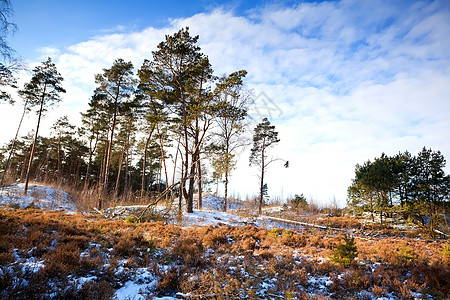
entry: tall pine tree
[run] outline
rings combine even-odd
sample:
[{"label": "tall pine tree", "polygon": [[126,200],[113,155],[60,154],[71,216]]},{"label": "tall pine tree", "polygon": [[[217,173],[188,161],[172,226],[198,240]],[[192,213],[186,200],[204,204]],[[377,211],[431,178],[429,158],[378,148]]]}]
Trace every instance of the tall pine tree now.
[{"label": "tall pine tree", "polygon": [[128,101],[133,94],[137,82],[133,75],[133,66],[131,62],[126,62],[122,59],[116,59],[110,69],[103,69],[103,74],[97,74],[95,77],[95,81],[98,85],[95,91],[94,97],[101,100],[102,104],[101,107],[107,110],[107,114],[111,116],[111,119],[109,125],[109,139],[107,142],[107,148],[104,167],[100,181],[100,194],[98,204],[99,208],[102,208],[104,195],[108,192],[111,161],[111,156],[113,147],[115,130],[118,122],[118,118],[129,108],[129,103]]},{"label": "tall pine tree", "polygon": [[54,63],[53,63],[51,57],[33,70],[33,75],[29,83],[26,83],[23,89],[18,92],[23,97],[27,99],[31,106],[38,106],[39,108],[37,112],[38,116],[38,119],[35,132],[35,136],[32,147],[28,163],[28,165],[24,193],[27,194],[28,186],[31,173],[31,168],[36,147],[41,119],[45,111],[50,107],[61,101],[60,94],[66,92],[62,85],[63,77],[58,72]]},{"label": "tall pine tree", "polygon": [[276,159],[268,157],[268,150],[281,140],[278,139],[278,132],[275,131],[275,126],[271,124],[267,118],[264,118],[261,123],[260,123],[254,128],[253,143],[249,160],[250,162],[250,166],[254,165],[258,167],[260,172],[259,178],[260,180],[259,210],[259,214],[263,213],[262,212],[262,207],[264,203],[264,186],[265,184],[264,179],[267,168]]}]

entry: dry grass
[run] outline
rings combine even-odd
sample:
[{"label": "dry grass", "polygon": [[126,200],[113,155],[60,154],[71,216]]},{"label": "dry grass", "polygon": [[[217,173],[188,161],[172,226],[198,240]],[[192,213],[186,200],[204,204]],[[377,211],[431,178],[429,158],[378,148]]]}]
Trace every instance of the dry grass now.
[{"label": "dry grass", "polygon": [[[58,298],[109,299],[116,289],[129,278],[128,272],[119,274],[115,271],[119,265],[126,269],[147,268],[158,280],[157,289],[148,292],[147,297],[170,295],[180,292],[196,295],[215,295],[217,299],[271,297],[267,295],[298,299],[327,299],[332,292],[333,298],[356,299],[366,291],[380,298],[390,293],[401,299],[408,299],[413,292],[427,294],[437,299],[444,299],[450,292],[450,270],[447,244],[443,241],[429,241],[405,238],[387,237],[376,239],[355,239],[359,254],[355,264],[348,269],[331,263],[328,257],[344,235],[317,230],[304,230],[300,233],[279,229],[270,230],[248,226],[237,227],[223,226],[185,229],[160,222],[146,222],[138,224],[107,220],[98,215],[88,216],[79,214],[69,215],[63,213],[38,210],[9,210],[0,210],[0,269],[3,274],[0,279],[0,299],[14,298],[44,298],[54,292]],[[33,271],[22,268],[18,262],[32,259],[43,266]],[[323,277],[331,281],[322,292],[311,279]],[[73,279],[93,275],[96,279],[79,284]]]}]

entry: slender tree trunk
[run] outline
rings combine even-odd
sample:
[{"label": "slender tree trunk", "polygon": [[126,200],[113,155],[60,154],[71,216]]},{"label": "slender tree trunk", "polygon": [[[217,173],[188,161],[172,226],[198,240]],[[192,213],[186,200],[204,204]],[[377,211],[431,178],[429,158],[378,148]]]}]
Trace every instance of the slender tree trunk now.
[{"label": "slender tree trunk", "polygon": [[228,173],[229,173],[227,169],[225,172],[225,174],[224,189],[225,189],[224,193],[223,210],[225,212],[227,211],[228,199]]},{"label": "slender tree trunk", "polygon": [[[165,176],[165,189],[169,188],[168,187],[168,175],[166,163],[164,152],[164,142],[161,134],[159,128],[158,123],[156,126],[159,139],[161,155],[161,159],[163,164]],[[167,193],[166,196],[167,198]]]},{"label": "slender tree trunk", "polygon": [[157,188],[157,193],[160,194],[161,192],[161,188],[162,172],[162,160],[160,156],[160,160],[158,174],[158,178],[157,183],[158,181]]},{"label": "slender tree trunk", "polygon": [[62,136],[58,135],[57,153],[57,179],[59,186],[61,183],[62,178],[61,173],[61,137]]},{"label": "slender tree trunk", "polygon": [[105,168],[106,170],[106,165],[107,155],[109,147],[109,138],[107,137],[108,133],[107,132],[103,159],[102,160],[102,164],[101,164],[99,180],[98,185],[98,205],[99,209],[102,209],[103,203],[104,191],[106,187],[104,185],[106,175]]},{"label": "slender tree trunk", "polygon": [[263,140],[263,144],[261,162],[261,173],[260,190],[259,213],[261,216],[262,212],[263,200],[264,182],[265,164],[265,149],[264,144],[265,146],[265,140]]},{"label": "slender tree trunk", "polygon": [[13,153],[15,149],[15,144],[17,140],[18,136],[24,117],[26,113],[28,102],[28,100],[26,100],[24,104],[23,112],[17,129],[16,134],[13,140],[9,153],[5,168],[0,182],[0,186],[2,186],[4,182],[4,180],[6,176],[8,171],[11,158]]},{"label": "slender tree trunk", "polygon": [[197,165],[198,179],[198,209],[201,210],[202,208],[202,174],[200,160],[199,158],[196,164]]},{"label": "slender tree trunk", "polygon": [[[173,171],[172,180],[172,184],[175,184],[175,180],[176,172],[177,165],[178,155],[182,156],[180,148],[181,140],[182,136],[180,135],[178,139],[177,149],[175,157]],[[180,181],[179,194],[178,213],[178,215],[181,215],[182,211],[182,177]],[[183,168],[181,171],[181,174],[183,174]],[[183,167],[183,162],[182,164],[182,169]],[[172,190],[171,192],[171,197],[172,195]]]},{"label": "slender tree trunk", "polygon": [[130,136],[128,132],[127,137],[126,149],[125,158],[125,173],[124,190],[123,195],[124,193],[124,199],[126,200],[128,196],[129,184],[129,158],[130,140],[129,142]]},{"label": "slender tree trunk", "polygon": [[115,189],[114,194],[117,199],[119,192],[119,188],[120,176],[122,168],[124,155],[125,151],[125,147],[123,147],[119,161],[118,170],[118,172],[116,180]]},{"label": "slender tree trunk", "polygon": [[227,139],[226,142],[226,149],[225,147],[226,157],[225,173],[224,190],[225,188],[224,194],[223,211],[225,212],[227,211],[228,199],[228,188],[229,178],[231,159],[231,154],[229,153],[230,151],[229,139]]},{"label": "slender tree trunk", "polygon": [[189,177],[189,186],[188,191],[189,195],[189,199],[191,199],[188,209],[188,213],[193,213],[193,198],[195,182],[196,169],[197,151],[194,151],[193,155],[192,156],[192,160],[190,168]]},{"label": "slender tree trunk", "polygon": [[[24,159],[22,163],[20,178],[20,182],[26,181],[25,180],[26,172],[27,168],[27,164],[29,157],[29,155],[25,154],[24,157]],[[31,153],[31,148],[30,151]]]},{"label": "slender tree trunk", "polygon": [[262,166],[261,178],[260,183],[260,191],[259,208],[259,213],[261,216],[262,212],[263,200],[264,180],[264,166]]},{"label": "slender tree trunk", "polygon": [[[183,92],[183,87],[180,88],[181,93],[181,97],[183,117],[183,127],[185,155],[183,173],[180,187],[186,202],[186,209],[188,213],[193,213],[193,205],[192,190],[186,191],[186,181],[188,180],[189,168],[189,148],[188,133],[187,114],[186,103]],[[189,178],[190,183],[194,178]]]},{"label": "slender tree trunk", "polygon": [[[183,181],[182,188],[183,196],[184,196],[186,203],[186,209],[188,213],[193,213],[193,200],[190,193],[187,192],[186,187],[186,181],[188,180],[189,164],[189,155],[188,140],[187,129],[186,127],[184,136],[185,144],[185,155],[183,172],[183,176],[182,183]],[[190,178],[189,180],[191,181],[194,179]]]},{"label": "slender tree trunk", "polygon": [[152,126],[149,134],[146,140],[145,146],[144,149],[144,156],[142,164],[141,184],[141,191],[140,196],[142,199],[144,194],[146,182],[146,164],[147,160],[148,148],[154,129],[154,126]]},{"label": "slender tree trunk", "polygon": [[37,141],[39,128],[40,126],[40,122],[42,114],[44,102],[46,94],[46,86],[44,86],[44,91],[41,99],[41,103],[38,117],[38,121],[35,134],[35,138],[32,147],[28,164],[26,179],[24,191],[25,196],[27,194],[29,182],[31,171],[32,163],[34,156],[35,149]]},{"label": "slender tree trunk", "polygon": [[[189,195],[190,199],[193,200],[194,189],[195,177],[197,169],[197,164],[199,160],[199,150],[200,152],[199,143],[199,137],[198,122],[198,118],[196,118],[196,125],[195,130],[194,139],[193,143],[194,147],[192,155],[192,159],[190,168],[189,189]],[[187,211],[191,213],[193,212],[193,204],[191,200],[191,211]]]},{"label": "slender tree trunk", "polygon": [[102,198],[106,195],[108,188],[109,175],[111,159],[113,141],[114,137],[114,132],[117,120],[117,114],[118,96],[117,96],[114,103],[114,112],[113,117],[109,142],[109,145],[106,157],[105,169],[105,173],[103,186],[103,193]]},{"label": "slender tree trunk", "polygon": [[87,168],[86,173],[85,184],[84,188],[85,190],[89,187],[90,177],[90,173],[92,165],[92,157],[94,153],[97,146],[98,140],[98,132],[95,139],[94,147],[93,145],[92,147],[92,142],[93,138],[90,139],[89,146],[89,156]]},{"label": "slender tree trunk", "polygon": [[[178,215],[181,216],[182,214],[182,190],[185,188],[181,186],[184,186],[185,183],[183,182],[183,178],[181,178],[180,185],[179,199],[178,204]],[[184,164],[182,164],[182,171],[181,169],[182,175],[184,172],[183,167],[184,169]]]}]

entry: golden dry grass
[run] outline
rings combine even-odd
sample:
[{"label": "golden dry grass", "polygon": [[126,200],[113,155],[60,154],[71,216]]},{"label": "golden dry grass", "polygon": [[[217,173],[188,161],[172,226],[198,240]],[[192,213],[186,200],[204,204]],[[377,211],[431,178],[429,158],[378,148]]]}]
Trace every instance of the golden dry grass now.
[{"label": "golden dry grass", "polygon": [[[298,299],[326,299],[331,295],[335,298],[357,298],[358,293],[366,291],[380,297],[389,293],[406,300],[413,292],[427,294],[437,299],[444,299],[450,292],[450,261],[446,242],[439,240],[418,240],[404,237],[356,238],[359,256],[349,270],[331,263],[328,256],[345,235],[314,229],[304,229],[301,233],[278,228],[270,230],[248,226],[214,226],[186,229],[161,222],[147,222],[136,224],[119,221],[106,220],[99,215],[66,214],[62,212],[5,209],[0,211],[0,267],[4,275],[0,279],[0,298],[5,299],[14,296],[19,299],[45,297],[50,292],[57,293],[60,298],[79,298],[108,299],[118,287],[118,283],[128,280],[126,275],[117,275],[115,270],[119,264],[129,269],[146,267],[158,280],[157,289],[148,295],[172,295],[176,292],[190,293],[194,295],[214,294],[219,298],[257,297],[258,292],[268,279],[271,284],[265,295],[273,294],[282,297],[292,296]],[[34,273],[17,268],[17,255],[23,260],[32,258],[43,262],[44,266]],[[309,280],[320,276],[328,278],[332,283],[326,287],[326,293],[320,292]],[[79,286],[69,279],[88,275],[97,277],[96,281],[89,281]]]}]

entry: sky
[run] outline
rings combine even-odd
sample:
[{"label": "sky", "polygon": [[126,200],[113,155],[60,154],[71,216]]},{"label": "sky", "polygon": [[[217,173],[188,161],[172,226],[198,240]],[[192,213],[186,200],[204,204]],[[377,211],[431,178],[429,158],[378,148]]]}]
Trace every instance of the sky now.
[{"label": "sky", "polygon": [[[271,156],[289,161],[290,168],[284,168],[282,161],[274,162],[266,173],[269,195],[285,198],[300,193],[320,203],[326,203],[335,198],[340,205],[345,205],[347,187],[351,184],[356,164],[378,157],[383,153],[390,155],[406,151],[416,154],[424,147],[440,151],[449,160],[450,153],[450,1],[375,0],[307,1],[155,1],[109,1],[107,6],[104,1],[13,0],[14,15],[11,20],[18,25],[18,30],[9,40],[11,46],[32,67],[51,56],[63,77],[66,93],[60,106],[48,112],[43,127],[48,129],[59,116],[68,115],[71,123],[80,124],[80,113],[85,110],[95,87],[94,75],[111,66],[116,57],[131,61],[137,70],[165,36],[189,25],[191,35],[199,35],[199,45],[210,61],[217,75],[223,75],[242,69],[249,71],[244,85],[254,94],[255,104],[249,109],[254,125],[267,116],[279,133],[280,142],[271,151]],[[257,169],[248,167],[249,147],[236,154],[240,162],[231,179],[230,188],[234,194],[242,197],[258,194]],[[13,138],[19,121],[20,108],[0,104],[0,145]],[[35,125],[36,115],[28,115],[22,136]]]}]

